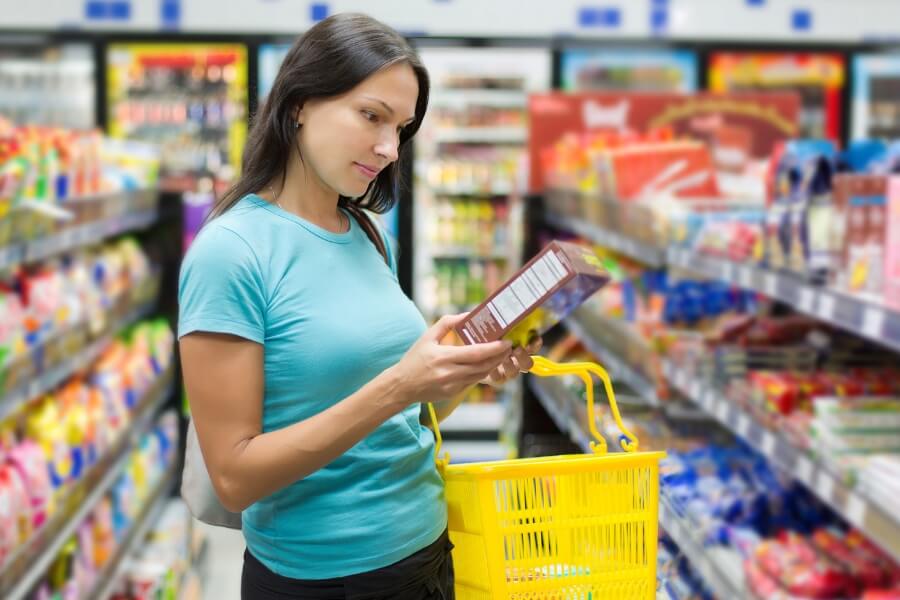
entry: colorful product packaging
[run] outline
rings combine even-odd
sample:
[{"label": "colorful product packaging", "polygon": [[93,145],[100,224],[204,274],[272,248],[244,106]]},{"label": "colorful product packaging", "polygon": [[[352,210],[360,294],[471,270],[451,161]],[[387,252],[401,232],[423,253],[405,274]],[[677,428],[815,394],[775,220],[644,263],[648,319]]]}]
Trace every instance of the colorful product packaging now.
[{"label": "colorful product packaging", "polygon": [[886,234],[884,252],[884,274],[883,278],[884,290],[884,298],[887,305],[896,310],[900,310],[900,175],[889,178],[886,212],[885,216],[886,222]]},{"label": "colorful product packaging", "polygon": [[569,314],[595,292],[608,283],[611,278],[600,260],[590,249],[574,244],[554,240],[523,267],[505,284],[471,312],[455,329],[458,339],[467,344],[482,343],[503,339],[507,339],[524,348],[534,336],[542,334]]}]

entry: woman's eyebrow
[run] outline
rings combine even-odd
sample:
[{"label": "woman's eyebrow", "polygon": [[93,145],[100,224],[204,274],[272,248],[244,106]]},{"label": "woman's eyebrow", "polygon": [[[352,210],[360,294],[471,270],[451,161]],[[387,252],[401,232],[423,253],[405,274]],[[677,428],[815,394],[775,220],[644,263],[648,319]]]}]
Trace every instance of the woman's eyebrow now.
[{"label": "woman's eyebrow", "polygon": [[[388,113],[392,116],[396,113],[391,106],[384,101],[378,98],[371,96],[365,96],[366,99],[373,101],[382,105]],[[414,116],[407,119],[407,122],[415,120]]]}]

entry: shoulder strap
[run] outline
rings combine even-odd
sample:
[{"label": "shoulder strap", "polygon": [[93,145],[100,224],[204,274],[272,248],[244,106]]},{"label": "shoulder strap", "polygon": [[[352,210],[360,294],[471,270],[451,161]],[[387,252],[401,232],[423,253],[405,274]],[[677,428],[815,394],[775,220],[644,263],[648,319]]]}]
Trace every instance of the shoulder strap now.
[{"label": "shoulder strap", "polygon": [[390,262],[383,238],[375,225],[363,209],[351,202],[348,202],[343,205],[351,215],[355,218],[377,250],[388,264],[390,267]]}]

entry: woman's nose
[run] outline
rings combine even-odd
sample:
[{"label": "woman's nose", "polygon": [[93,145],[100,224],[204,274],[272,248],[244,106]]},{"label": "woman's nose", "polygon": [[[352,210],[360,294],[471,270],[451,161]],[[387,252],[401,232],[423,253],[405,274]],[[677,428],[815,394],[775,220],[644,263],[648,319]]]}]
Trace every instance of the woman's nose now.
[{"label": "woman's nose", "polygon": [[390,162],[396,161],[398,157],[398,151],[399,141],[395,136],[390,139],[382,139],[376,144],[375,149],[376,154]]}]

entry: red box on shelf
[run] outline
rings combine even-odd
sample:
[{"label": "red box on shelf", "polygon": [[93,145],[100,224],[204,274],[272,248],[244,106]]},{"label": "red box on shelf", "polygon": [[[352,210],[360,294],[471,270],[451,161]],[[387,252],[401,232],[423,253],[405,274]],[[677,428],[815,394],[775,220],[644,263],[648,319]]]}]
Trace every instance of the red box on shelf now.
[{"label": "red box on shelf", "polygon": [[671,143],[639,145],[610,150],[604,154],[609,166],[608,172],[612,180],[609,187],[619,200],[632,200],[667,192],[677,197],[715,197],[719,195],[713,163],[708,147],[696,142]]}]

